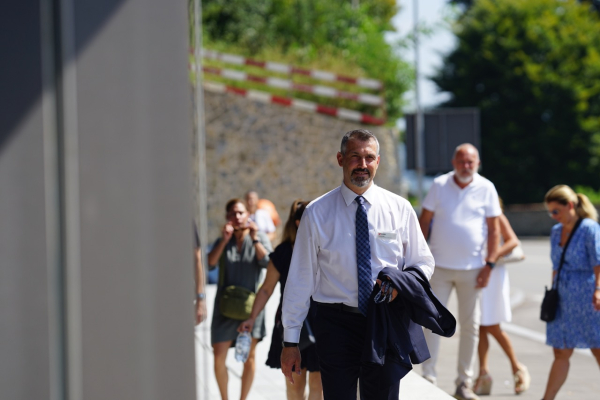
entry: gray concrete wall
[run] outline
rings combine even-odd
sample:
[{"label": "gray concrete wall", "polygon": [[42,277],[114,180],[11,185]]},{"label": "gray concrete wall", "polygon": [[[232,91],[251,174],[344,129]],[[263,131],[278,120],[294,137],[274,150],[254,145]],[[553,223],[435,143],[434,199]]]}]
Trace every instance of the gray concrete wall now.
[{"label": "gray concrete wall", "polygon": [[196,398],[194,376],[191,157],[191,104],[188,74],[188,33],[187,2],[165,2],[157,0],[61,0],[47,1],[25,0],[0,5],[0,22],[10,35],[0,35],[0,49],[4,62],[0,82],[0,273],[0,399],[21,400],[96,399],[151,400]]},{"label": "gray concrete wall", "polygon": [[225,203],[233,197],[243,197],[246,191],[253,189],[262,197],[270,200],[275,204],[284,224],[288,217],[291,204],[297,198],[311,200],[340,185],[342,180],[342,173],[336,159],[342,136],[348,131],[360,128],[370,129],[380,141],[381,163],[374,182],[387,189],[399,194],[399,170],[397,156],[398,138],[390,129],[363,125],[323,115],[311,113],[281,106],[261,103],[233,94],[221,94],[205,91],[206,140],[208,192],[209,236],[211,241],[216,240],[225,221]]}]

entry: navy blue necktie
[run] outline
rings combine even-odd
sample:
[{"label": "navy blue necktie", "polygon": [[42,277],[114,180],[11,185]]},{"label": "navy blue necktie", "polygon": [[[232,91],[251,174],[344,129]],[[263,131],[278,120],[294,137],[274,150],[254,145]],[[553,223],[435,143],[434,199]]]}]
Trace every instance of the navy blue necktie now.
[{"label": "navy blue necktie", "polygon": [[358,287],[358,307],[363,315],[367,315],[368,301],[372,292],[373,283],[371,273],[371,255],[369,237],[368,221],[366,209],[364,203],[365,199],[361,196],[357,196],[355,200],[358,204],[356,215],[356,243],[357,265]]}]

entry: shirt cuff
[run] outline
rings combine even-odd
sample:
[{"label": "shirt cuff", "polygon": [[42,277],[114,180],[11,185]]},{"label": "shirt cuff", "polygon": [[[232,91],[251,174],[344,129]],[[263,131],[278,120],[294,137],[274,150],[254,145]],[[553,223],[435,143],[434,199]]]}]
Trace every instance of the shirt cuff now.
[{"label": "shirt cuff", "polygon": [[288,342],[295,343],[299,343],[300,334],[301,332],[301,327],[300,329],[296,328],[285,328],[284,331],[284,337],[283,341]]}]

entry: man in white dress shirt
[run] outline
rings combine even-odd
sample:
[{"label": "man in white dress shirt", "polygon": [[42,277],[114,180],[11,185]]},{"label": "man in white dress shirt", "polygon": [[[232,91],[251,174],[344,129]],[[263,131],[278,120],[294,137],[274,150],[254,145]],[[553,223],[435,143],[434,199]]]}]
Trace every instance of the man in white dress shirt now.
[{"label": "man in white dress shirt", "polygon": [[[284,348],[281,355],[282,371],[293,384],[292,368],[300,374],[300,352],[297,346],[303,322],[309,309],[311,295],[317,306],[314,331],[316,338],[325,400],[356,398],[357,380],[360,376],[362,382],[375,378],[378,386],[387,394],[376,398],[399,399],[399,382],[387,382],[383,376],[374,376],[361,361],[367,318],[359,308],[357,264],[357,230],[356,221],[358,202],[364,203],[367,215],[370,250],[370,279],[369,283],[371,290],[379,273],[384,267],[399,268],[411,266],[419,267],[428,279],[433,275],[434,260],[419,227],[417,216],[408,201],[375,185],[373,181],[380,161],[379,144],[375,136],[367,130],[356,130],[345,133],[336,159],[343,170],[343,184],[310,203],[304,212],[297,236],[283,300]],[[394,362],[392,357],[386,356],[386,364]]]},{"label": "man in white dress shirt", "polygon": [[[472,144],[462,144],[456,148],[452,162],[454,170],[435,179],[424,201],[420,222],[423,233],[429,240],[429,244],[436,261],[436,272],[430,282],[432,287],[442,304],[447,305],[452,289],[456,288],[459,310],[460,336],[455,398],[463,400],[475,400],[479,398],[472,390],[473,365],[479,338],[480,311],[479,304],[481,288],[487,286],[491,270],[495,265],[500,234],[499,227],[499,218],[501,211],[497,192],[493,184],[488,180],[477,173],[480,163],[478,150]],[[436,382],[436,372],[435,367],[439,351],[440,337],[426,330],[425,337],[432,357],[423,363],[423,373],[425,378],[434,383]],[[488,255],[484,258],[487,243]]]}]

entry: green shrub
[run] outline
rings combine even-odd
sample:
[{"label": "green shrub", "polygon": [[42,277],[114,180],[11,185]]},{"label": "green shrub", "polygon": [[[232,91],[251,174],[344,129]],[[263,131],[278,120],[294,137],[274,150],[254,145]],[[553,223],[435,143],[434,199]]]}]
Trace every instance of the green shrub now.
[{"label": "green shrub", "polygon": [[[392,30],[391,19],[398,11],[395,0],[361,0],[357,8],[348,0],[202,0],[204,46],[209,49],[234,53],[263,60],[276,61],[326,70],[335,73],[378,79],[384,83],[386,110],[390,125],[394,124],[396,119],[402,115],[403,95],[411,86],[413,75],[412,67],[400,57],[398,46],[392,46],[384,40],[385,33]],[[328,100],[328,104],[348,107],[347,102],[340,100]],[[352,108],[365,112],[372,112],[368,106],[354,104]],[[310,94],[298,97],[311,98]]]}]

